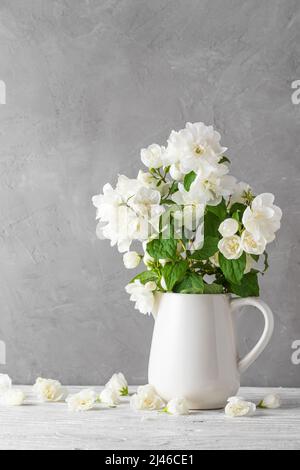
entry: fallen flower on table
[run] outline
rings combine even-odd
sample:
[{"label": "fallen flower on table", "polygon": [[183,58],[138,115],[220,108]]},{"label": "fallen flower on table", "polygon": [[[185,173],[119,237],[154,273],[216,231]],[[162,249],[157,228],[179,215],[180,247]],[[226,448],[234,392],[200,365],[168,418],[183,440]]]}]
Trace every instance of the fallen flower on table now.
[{"label": "fallen flower on table", "polygon": [[25,394],[22,390],[18,389],[11,389],[13,388],[9,389],[2,395],[1,399],[1,403],[8,406],[19,406],[23,405],[25,398]]},{"label": "fallen flower on table", "polygon": [[70,411],[78,412],[81,411],[88,411],[92,409],[93,409],[97,402],[97,395],[93,390],[87,389],[78,393],[69,395],[66,400],[66,402]]},{"label": "fallen flower on table", "polygon": [[265,396],[263,400],[261,400],[257,406],[258,408],[269,409],[276,409],[280,408],[281,404],[281,399],[279,395],[277,394],[269,394]]},{"label": "fallen flower on table", "polygon": [[103,391],[101,393],[99,399],[100,403],[101,403],[110,407],[114,407],[120,403],[119,395],[116,390],[108,386],[109,387],[105,387]]},{"label": "fallen flower on table", "polygon": [[132,396],[130,401],[130,405],[132,409],[137,410],[161,410],[165,405],[164,401],[161,398],[157,393],[155,389],[152,385],[148,384],[143,386],[138,387],[137,393]]},{"label": "fallen flower on table", "polygon": [[33,388],[33,392],[37,395],[38,399],[43,402],[57,402],[61,401],[65,398],[67,394],[67,390],[63,387],[59,381],[55,380],[42,378],[38,378]]},{"label": "fallen flower on table", "polygon": [[186,399],[182,397],[178,397],[169,401],[167,405],[162,411],[175,416],[181,415],[185,415],[189,414],[189,409],[188,404]]},{"label": "fallen flower on table", "polygon": [[119,372],[120,373],[115,373],[107,383],[104,388],[110,388],[117,392],[118,396],[127,396],[128,394],[128,384],[126,379],[123,373]]},{"label": "fallen flower on table", "polygon": [[226,416],[234,418],[235,417],[247,417],[252,416],[255,414],[256,410],[256,406],[254,403],[246,401],[243,398],[239,397],[232,397],[228,399],[228,403],[225,408],[225,412]]}]

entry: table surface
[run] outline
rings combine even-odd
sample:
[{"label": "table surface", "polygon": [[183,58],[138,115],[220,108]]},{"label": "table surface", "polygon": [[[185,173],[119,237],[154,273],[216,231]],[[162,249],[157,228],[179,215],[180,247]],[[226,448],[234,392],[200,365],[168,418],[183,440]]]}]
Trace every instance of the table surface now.
[{"label": "table surface", "polygon": [[[22,386],[28,398],[22,407],[0,407],[0,449],[23,450],[116,450],[127,449],[161,450],[228,449],[300,449],[300,389],[291,389],[241,388],[239,395],[257,403],[266,393],[275,392],[280,394],[283,404],[279,410],[258,410],[255,416],[246,418],[227,418],[222,410],[193,412],[186,416],[171,416],[154,411],[136,412],[129,408],[129,397],[123,398],[121,404],[114,409],[100,407],[87,412],[76,413],[68,411],[66,403],[38,403],[32,392],[32,387]],[[69,393],[74,393],[88,387],[68,387]],[[102,387],[91,387],[96,391],[100,391]],[[130,387],[130,393],[134,393],[135,387]]]}]

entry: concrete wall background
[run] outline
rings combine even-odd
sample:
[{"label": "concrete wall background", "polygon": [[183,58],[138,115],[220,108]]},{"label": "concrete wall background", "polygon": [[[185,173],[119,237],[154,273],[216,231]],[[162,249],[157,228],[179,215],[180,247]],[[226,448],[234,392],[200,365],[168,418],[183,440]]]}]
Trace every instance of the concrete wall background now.
[{"label": "concrete wall background", "polygon": [[[262,296],[271,306],[276,318],[276,330],[271,345],[244,377],[243,384],[300,386],[300,366],[291,364],[292,342],[300,337],[299,241],[300,131],[300,107],[291,103],[291,82],[300,77],[300,3],[296,0],[50,0],[0,0],[0,78],[7,84],[7,104],[0,107],[0,339],[6,342],[7,364],[0,367],[0,372],[8,372],[16,382],[32,383],[39,374],[71,383],[86,384],[103,383],[114,371],[123,370],[131,383],[145,383],[153,320],[135,312],[123,288],[132,274],[123,268],[121,256],[109,244],[95,239],[95,213],[89,199],[108,181],[113,182],[119,172],[135,177],[139,166],[139,148],[153,142],[163,143],[172,128],[182,128],[187,120],[211,123],[223,134],[223,143],[229,147],[233,174],[251,183],[257,192],[270,191],[275,193],[277,203],[284,211],[283,225],[275,243],[270,247],[270,272],[261,280]],[[247,351],[258,337],[262,324],[259,314],[250,309],[239,323],[241,352]]]}]

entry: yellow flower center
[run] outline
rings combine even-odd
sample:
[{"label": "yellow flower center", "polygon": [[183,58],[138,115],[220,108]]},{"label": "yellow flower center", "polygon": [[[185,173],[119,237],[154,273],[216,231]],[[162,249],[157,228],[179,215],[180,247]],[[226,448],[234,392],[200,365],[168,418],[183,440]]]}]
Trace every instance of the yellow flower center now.
[{"label": "yellow flower center", "polygon": [[205,180],[204,183],[204,185],[206,189],[211,191],[214,192],[216,191],[216,184],[214,182],[207,180]]},{"label": "yellow flower center", "polygon": [[257,243],[253,237],[249,235],[246,237],[246,241],[249,246],[253,248],[257,248]]},{"label": "yellow flower center", "polygon": [[229,250],[233,252],[236,252],[238,250],[239,246],[239,242],[237,240],[233,239],[234,240],[229,240],[228,245]]},{"label": "yellow flower center", "polygon": [[195,152],[196,156],[199,156],[203,154],[205,150],[204,147],[200,146],[202,145],[197,145],[194,149],[194,154]]}]

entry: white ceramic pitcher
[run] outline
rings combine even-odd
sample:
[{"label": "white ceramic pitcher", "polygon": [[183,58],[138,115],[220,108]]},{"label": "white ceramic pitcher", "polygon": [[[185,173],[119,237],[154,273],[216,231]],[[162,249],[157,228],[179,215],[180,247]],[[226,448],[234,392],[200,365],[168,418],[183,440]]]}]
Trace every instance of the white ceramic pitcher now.
[{"label": "white ceramic pitcher", "polygon": [[[263,301],[253,297],[232,299],[229,295],[210,295],[163,293],[157,294],[154,312],[155,323],[149,363],[149,383],[155,387],[159,395],[167,401],[175,397],[185,397],[188,401],[191,409],[215,409],[224,407],[229,397],[236,395],[240,385],[240,376],[257,358],[263,351],[270,340],[273,332],[274,322],[271,310]],[[257,307],[263,314],[265,321],[265,327],[262,335],[256,346],[242,360],[238,359],[235,335],[234,320],[234,312],[241,307],[251,305]]]}]

